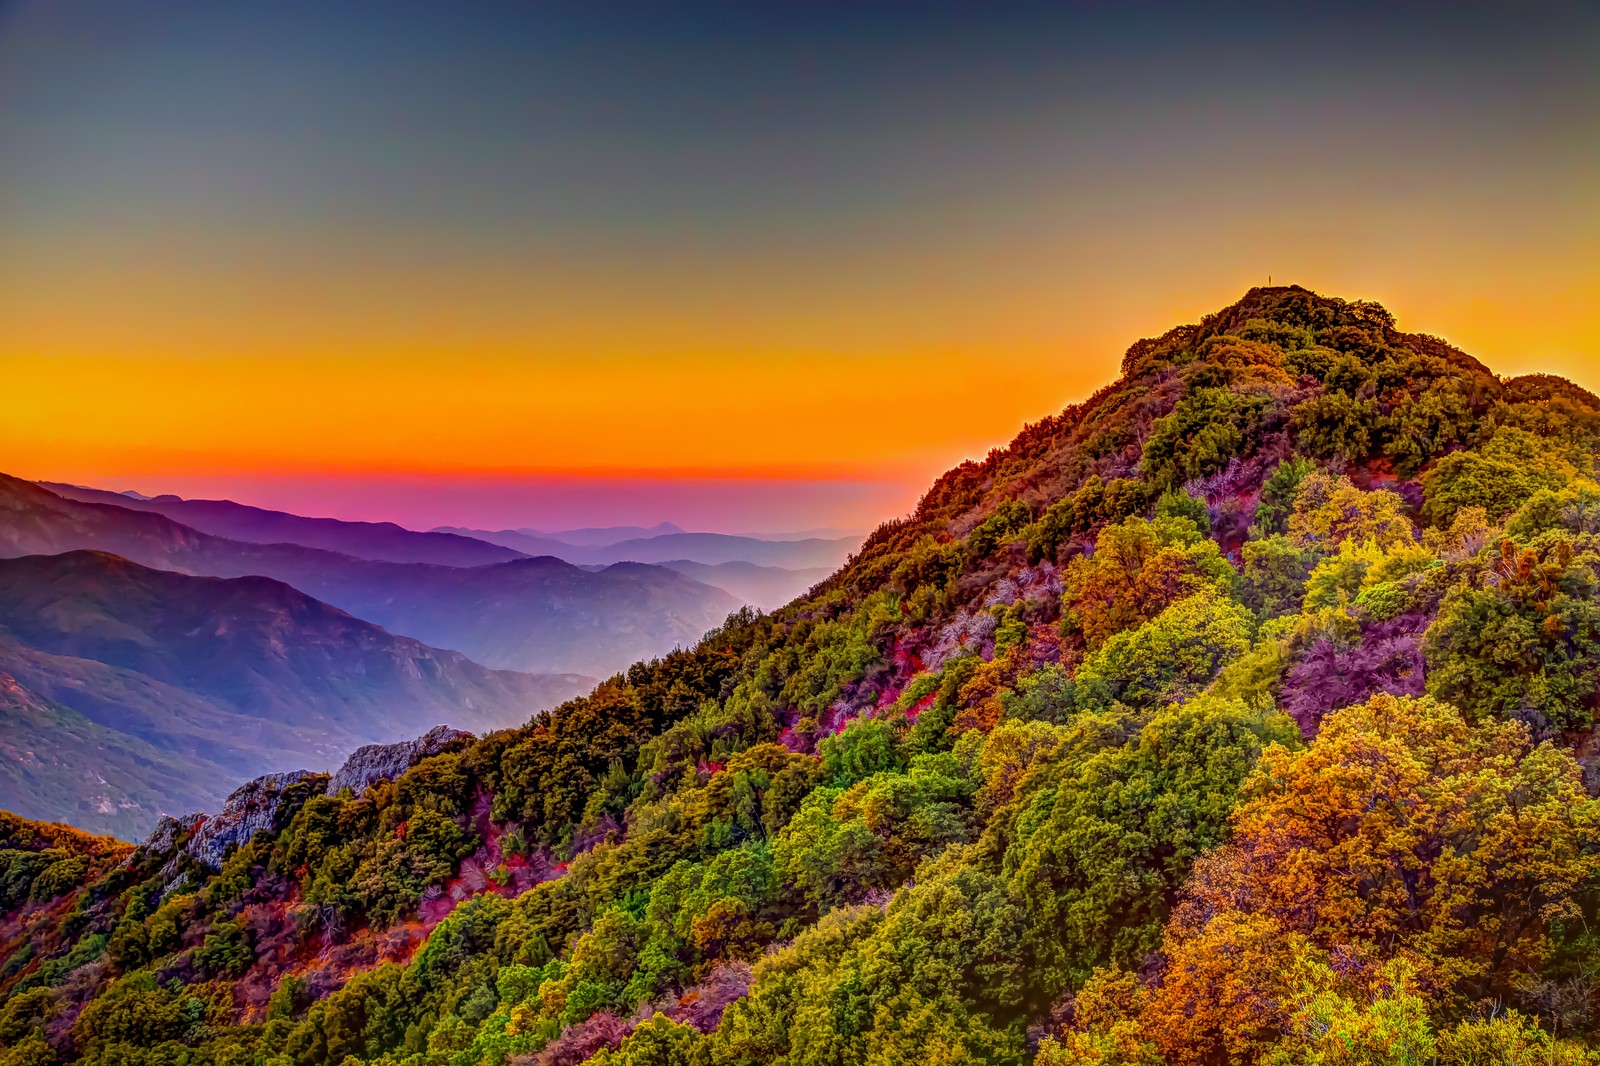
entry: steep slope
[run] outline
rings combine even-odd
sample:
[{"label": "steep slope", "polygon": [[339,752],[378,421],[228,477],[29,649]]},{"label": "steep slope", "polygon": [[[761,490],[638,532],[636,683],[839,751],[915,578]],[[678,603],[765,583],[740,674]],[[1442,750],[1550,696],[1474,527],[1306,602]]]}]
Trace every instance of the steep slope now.
[{"label": "steep slope", "polygon": [[399,638],[268,578],[211,579],[153,570],[98,551],[0,560],[0,665],[7,687],[4,715],[8,763],[0,785],[0,804],[31,817],[52,817],[100,832],[146,833],[160,813],[197,809],[222,798],[240,778],[297,765],[330,766],[362,743],[403,739],[441,722],[481,732],[513,725],[588,688],[593,679],[569,675],[544,677],[486,669],[460,655]]},{"label": "steep slope", "polygon": [[231,540],[255,544],[293,544],[370,560],[405,563],[425,563],[462,567],[485,565],[518,559],[523,553],[498,545],[448,533],[411,531],[392,523],[352,522],[326,518],[313,518],[221,500],[188,500],[170,494],[141,499],[103,490],[47,481],[37,484],[63,498],[161,514],[198,531]]},{"label": "steep slope", "polygon": [[394,784],[330,798],[318,779],[275,800],[255,837],[202,864],[179,827],[91,889],[30,892],[0,982],[40,1054],[138,1062],[143,1047],[212,1061],[578,1063],[1161,1063],[1593,1061],[1600,1016],[1591,933],[1600,914],[1600,802],[1591,797],[1600,675],[1600,399],[1542,376],[1503,380],[1439,340],[1401,332],[1384,309],[1281,286],[1129,349],[1119,381],[939,480],[908,518],[884,524],[837,574],[772,616],[741,615],[691,648],[633,668],[535,722],[420,762]]},{"label": "steep slope", "polygon": [[739,605],[726,593],[660,567],[622,567],[591,574],[554,558],[526,558],[480,568],[377,562],[289,544],[247,544],[201,533],[161,515],[63,498],[29,482],[0,476],[0,557],[89,549],[112,552],[145,565],[190,574],[221,577],[267,576],[395,633],[461,652],[489,666],[535,673],[574,673],[603,677],[631,662],[693,641]]}]

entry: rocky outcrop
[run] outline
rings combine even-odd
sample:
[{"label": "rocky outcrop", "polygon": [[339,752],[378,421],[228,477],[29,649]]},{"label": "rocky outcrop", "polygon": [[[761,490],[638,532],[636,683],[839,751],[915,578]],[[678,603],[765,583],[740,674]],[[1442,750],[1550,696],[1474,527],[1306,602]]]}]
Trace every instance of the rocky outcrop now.
[{"label": "rocky outcrop", "polygon": [[171,851],[179,838],[190,832],[198,824],[207,817],[199,812],[178,817],[162,814],[155,828],[146,840],[140,846],[138,850],[155,855],[162,855]]},{"label": "rocky outcrop", "polygon": [[[160,855],[172,853],[179,840],[188,837],[180,851],[217,870],[233,848],[249,841],[257,832],[272,828],[285,789],[311,775],[309,769],[263,775],[238,788],[226,798],[221,811],[213,815],[192,814],[179,817],[163,816],[153,832],[140,847],[143,852]],[[457,741],[474,737],[471,733],[442,725],[413,740],[389,744],[373,744],[358,748],[329,780],[326,793],[332,797],[347,787],[357,796],[376,781],[395,778],[423,759],[443,751]],[[168,874],[177,873],[176,854],[165,869]]]},{"label": "rocky outcrop", "polygon": [[334,796],[347,787],[358,796],[374,782],[397,777],[421,760],[439,753],[458,739],[472,739],[472,734],[440,724],[421,737],[413,740],[389,744],[371,744],[357,749],[331,778],[327,787],[327,795]]},{"label": "rocky outcrop", "polygon": [[247,842],[260,830],[271,828],[284,789],[312,774],[307,770],[262,775],[228,795],[221,811],[217,815],[203,817],[198,829],[186,843],[184,851],[211,868],[219,868],[228,852],[235,846]]}]

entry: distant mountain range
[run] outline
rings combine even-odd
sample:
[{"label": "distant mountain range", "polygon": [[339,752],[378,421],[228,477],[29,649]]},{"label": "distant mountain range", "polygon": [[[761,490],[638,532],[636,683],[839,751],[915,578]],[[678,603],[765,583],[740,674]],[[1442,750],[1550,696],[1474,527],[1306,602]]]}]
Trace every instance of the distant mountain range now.
[{"label": "distant mountain range", "polygon": [[621,540],[613,543],[587,546],[567,544],[547,535],[537,535],[518,530],[487,531],[442,526],[434,532],[446,532],[485,541],[528,554],[549,554],[577,564],[606,564],[625,561],[655,564],[683,560],[714,566],[730,562],[744,562],[764,566],[797,569],[824,567],[832,570],[843,564],[860,545],[863,538],[850,536],[829,539],[769,540],[751,536],[697,532],[678,532]]},{"label": "distant mountain range", "polygon": [[356,522],[303,516],[221,500],[191,500],[172,495],[153,496],[44,481],[35,483],[66,499],[163,515],[194,530],[231,540],[258,545],[294,544],[373,561],[471,567],[547,555],[594,570],[620,561],[662,564],[721,589],[754,606],[769,610],[789,601],[843,563],[863,538],[832,529],[789,534],[741,534],[691,533],[668,521],[652,526],[590,527],[547,532],[526,528],[492,531],[446,526],[422,533],[391,523]]},{"label": "distant mountain range", "polygon": [[[215,807],[233,782],[269,771],[333,765],[358,745],[413,736],[440,722],[479,732],[524,723],[533,713],[581,693],[627,664],[691,644],[744,603],[771,610],[798,596],[832,572],[832,563],[787,568],[744,557],[799,563],[841,559],[857,544],[852,538],[778,540],[687,532],[673,525],[495,533],[408,530],[393,524],[311,518],[224,501],[142,496],[58,483],[34,483],[0,475],[0,807],[126,837],[140,836],[160,814]],[[547,547],[568,557],[526,554]]]},{"label": "distant mountain range", "polygon": [[763,610],[773,610],[799,597],[833,572],[835,568],[826,566],[798,569],[763,566],[744,561],[733,561],[712,565],[686,560],[668,560],[658,565],[677,571],[703,583],[724,589],[744,602]]},{"label": "distant mountain range", "polygon": [[149,830],[159,814],[213,807],[241,777],[298,766],[331,767],[361,743],[412,737],[440,722],[479,732],[525,723],[534,713],[592,688],[592,676],[539,676],[485,668],[462,655],[396,636],[267,577],[215,579],[153,569],[101,551],[0,559],[0,806],[33,817],[61,819],[94,831],[134,837]]},{"label": "distant mountain range", "polygon": [[[663,522],[651,527],[632,526],[590,527],[549,532],[526,528],[519,528],[513,532],[579,547],[601,547],[627,540],[648,538],[686,532],[682,528],[671,522]],[[451,532],[446,528],[440,528],[439,532]]]},{"label": "distant mountain range", "polygon": [[523,556],[523,552],[453,533],[412,531],[391,523],[352,522],[325,518],[312,518],[249,506],[225,500],[190,500],[171,495],[144,497],[55,482],[36,483],[63,498],[161,514],[195,530],[228,539],[255,544],[296,544],[371,560],[405,563],[428,563],[451,566],[476,566],[508,561]]},{"label": "distant mountain range", "polygon": [[397,634],[459,651],[488,666],[539,673],[577,673],[603,677],[637,659],[654,657],[693,641],[741,605],[736,597],[665,567],[628,564],[590,572],[556,558],[516,558],[495,565],[464,567],[378,561],[287,543],[249,543],[206,534],[159,513],[108,503],[70,499],[32,483],[0,475],[0,557],[91,549],[111,552],[150,567],[216,577],[268,576]]}]

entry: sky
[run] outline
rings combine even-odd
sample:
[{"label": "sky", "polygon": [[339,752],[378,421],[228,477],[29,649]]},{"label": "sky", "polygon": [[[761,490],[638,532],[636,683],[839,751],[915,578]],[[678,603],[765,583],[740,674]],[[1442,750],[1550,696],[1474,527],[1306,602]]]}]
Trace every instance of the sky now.
[{"label": "sky", "polygon": [[1600,391],[1600,11],[1594,4],[1238,6],[1127,4],[424,2],[408,0],[0,0],[0,471],[26,477],[236,500],[337,517],[533,528],[670,520],[695,529],[866,528],[909,509],[934,476],[1110,381],[1128,344],[1226,305],[1267,279],[1388,305],[1404,328],[1443,336],[1505,374],[1548,370]]}]

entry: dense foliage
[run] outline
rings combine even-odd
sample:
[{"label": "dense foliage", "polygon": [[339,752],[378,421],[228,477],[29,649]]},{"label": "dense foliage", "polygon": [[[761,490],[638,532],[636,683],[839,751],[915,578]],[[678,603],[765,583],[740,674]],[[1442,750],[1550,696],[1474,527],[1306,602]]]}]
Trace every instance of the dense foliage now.
[{"label": "dense foliage", "polygon": [[184,831],[124,856],[55,842],[46,829],[11,829],[0,857],[0,1063],[460,1066],[486,1064],[993,1064],[1592,1063],[1600,1034],[1600,808],[1591,796],[1600,652],[1600,400],[1557,378],[1502,379],[1436,339],[1400,333],[1383,309],[1279,287],[1129,350],[1119,382],[938,480],[910,518],[883,525],[836,576],[774,615],[740,614],[692,648],[637,667],[521,728],[459,744],[358,795],[327,796],[320,776],[290,788],[266,828],[211,870],[186,852]]}]

